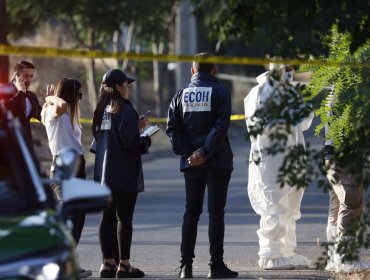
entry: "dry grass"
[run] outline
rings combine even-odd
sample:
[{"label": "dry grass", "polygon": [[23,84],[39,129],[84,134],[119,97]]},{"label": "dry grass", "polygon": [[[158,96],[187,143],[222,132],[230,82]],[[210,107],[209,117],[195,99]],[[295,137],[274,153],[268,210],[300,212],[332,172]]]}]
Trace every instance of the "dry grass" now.
[{"label": "dry grass", "polygon": [[370,280],[370,269],[366,269],[368,270],[357,273],[340,274],[336,274],[335,277],[336,280]]}]

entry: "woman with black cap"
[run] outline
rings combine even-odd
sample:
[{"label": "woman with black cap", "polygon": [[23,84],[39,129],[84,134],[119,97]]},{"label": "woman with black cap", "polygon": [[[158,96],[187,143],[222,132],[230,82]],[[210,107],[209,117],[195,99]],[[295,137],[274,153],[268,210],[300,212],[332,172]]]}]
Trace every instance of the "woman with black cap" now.
[{"label": "woman with black cap", "polygon": [[[113,199],[112,203],[103,213],[99,231],[99,237],[103,260],[100,270],[100,278],[137,278],[144,277],[144,272],[130,265],[130,250],[132,238],[132,219],[138,193],[144,191],[144,185],[141,155],[147,153],[151,143],[150,137],[140,137],[140,132],[147,124],[147,118],[140,118],[128,98],[129,94],[128,85],[136,80],[128,77],[119,69],[113,69],[105,73],[101,86],[99,100],[93,116],[93,132],[96,143],[96,155],[94,173],[94,179],[106,185],[111,189]],[[118,238],[119,256],[120,261],[118,269],[114,259],[115,253],[114,246],[116,238]],[[117,233],[113,229],[117,228]]]}]

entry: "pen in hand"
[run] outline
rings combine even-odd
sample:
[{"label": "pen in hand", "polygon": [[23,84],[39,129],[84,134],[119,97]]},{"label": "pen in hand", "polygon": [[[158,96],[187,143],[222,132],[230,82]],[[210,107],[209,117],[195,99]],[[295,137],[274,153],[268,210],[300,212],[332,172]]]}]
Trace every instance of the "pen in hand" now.
[{"label": "pen in hand", "polygon": [[139,116],[139,126],[140,132],[144,132],[143,131],[147,125],[148,119],[147,121],[147,116],[150,112],[150,110],[148,110],[148,111],[144,113],[145,114]]},{"label": "pen in hand", "polygon": [[148,111],[141,115],[140,115],[139,119],[141,120],[145,118],[150,114],[150,110],[148,110]]}]

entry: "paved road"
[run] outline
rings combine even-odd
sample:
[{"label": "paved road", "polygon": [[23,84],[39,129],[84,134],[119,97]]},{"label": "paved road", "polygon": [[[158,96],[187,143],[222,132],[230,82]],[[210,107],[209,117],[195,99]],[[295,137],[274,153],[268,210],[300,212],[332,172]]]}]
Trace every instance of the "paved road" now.
[{"label": "paved road", "polygon": [[[178,273],[180,237],[182,217],[184,209],[184,183],[183,178],[178,169],[179,159],[169,151],[153,151],[152,155],[144,156],[144,167],[146,187],[146,191],[139,195],[134,220],[134,230],[132,250],[132,264],[142,269],[149,279],[176,279]],[[330,275],[324,271],[308,270],[284,271],[263,271],[256,264],[257,260],[258,242],[256,232],[259,220],[258,216],[253,212],[246,193],[247,177],[247,158],[249,151],[249,141],[245,141],[242,136],[232,137],[232,144],[234,155],[234,165],[235,169],[232,175],[226,209],[225,261],[231,269],[239,271],[241,279],[328,279]],[[314,261],[322,254],[318,245],[319,241],[325,241],[325,225],[327,216],[328,196],[313,185],[306,190],[302,205],[302,218],[298,223],[297,229],[298,245],[297,252],[305,255]],[[82,267],[93,271],[93,278],[97,278],[101,259],[100,249],[98,239],[98,225],[100,214],[88,216],[78,251]],[[209,258],[208,251],[207,222],[208,216],[206,207],[199,223],[196,256],[193,266],[193,273],[196,278],[206,278]]]}]

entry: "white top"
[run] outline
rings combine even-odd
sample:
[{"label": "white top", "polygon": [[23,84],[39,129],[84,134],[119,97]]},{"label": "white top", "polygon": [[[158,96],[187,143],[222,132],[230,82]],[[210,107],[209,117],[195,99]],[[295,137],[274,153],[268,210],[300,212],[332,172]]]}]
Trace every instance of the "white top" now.
[{"label": "white top", "polygon": [[84,155],[84,149],[81,143],[81,129],[76,121],[74,125],[74,129],[72,128],[70,117],[68,113],[63,114],[63,115],[56,119],[54,119],[52,112],[52,106],[48,106],[45,110],[45,125],[48,138],[49,144],[50,149],[53,156],[60,155],[61,151],[67,148],[72,148],[76,150],[79,154]]}]

